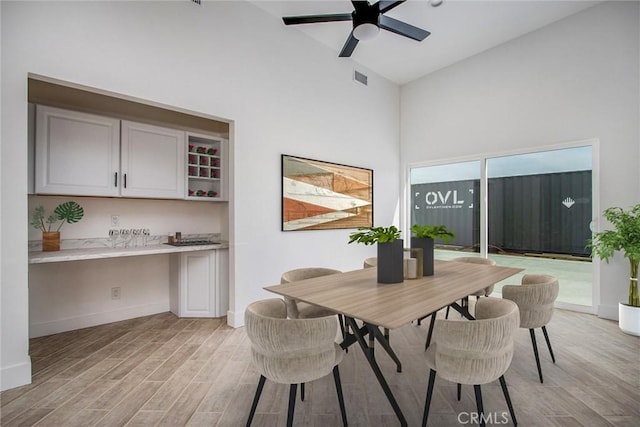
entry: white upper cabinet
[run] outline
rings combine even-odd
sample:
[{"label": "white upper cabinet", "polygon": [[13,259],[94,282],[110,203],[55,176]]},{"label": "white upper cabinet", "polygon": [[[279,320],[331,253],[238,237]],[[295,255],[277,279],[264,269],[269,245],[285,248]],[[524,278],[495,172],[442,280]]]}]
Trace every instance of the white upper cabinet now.
[{"label": "white upper cabinet", "polygon": [[182,131],[127,121],[122,121],[121,140],[121,169],[122,175],[121,196],[132,197],[169,198],[184,198],[185,184],[184,177],[185,133]]},{"label": "white upper cabinet", "polygon": [[177,130],[78,112],[38,105],[36,109],[36,132],[35,191],[39,194],[49,194],[149,198],[161,198],[182,199],[185,195],[185,132]]},{"label": "white upper cabinet", "polygon": [[120,153],[120,121],[116,119],[37,105],[36,113],[35,192],[44,194],[118,196],[119,190],[116,175],[119,171]]}]

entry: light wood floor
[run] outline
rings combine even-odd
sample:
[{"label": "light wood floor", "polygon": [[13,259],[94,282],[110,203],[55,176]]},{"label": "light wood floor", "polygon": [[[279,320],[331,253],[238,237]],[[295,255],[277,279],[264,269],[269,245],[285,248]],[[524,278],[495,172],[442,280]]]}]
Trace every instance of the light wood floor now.
[{"label": "light wood floor", "polygon": [[[231,329],[220,319],[179,319],[169,313],[160,314],[31,340],[33,384],[0,393],[2,426],[183,426],[244,426],[259,376],[250,361],[250,344],[243,328]],[[557,362],[552,364],[541,333],[538,334],[545,384],[539,384],[528,331],[518,331],[513,364],[505,374],[520,426],[640,426],[640,339],[620,333],[616,323],[585,314],[557,310],[548,328]],[[396,373],[394,364],[381,350],[377,358],[411,426],[420,425],[428,375],[423,359],[423,349],[427,325],[410,325],[391,332],[391,343],[403,363],[403,373]],[[358,347],[353,346],[340,366],[350,426],[395,426],[399,423]],[[295,426],[340,426],[339,412],[332,376],[307,384],[306,400],[296,404]],[[429,425],[435,426],[458,426],[469,421],[466,413],[474,411],[475,404],[472,387],[465,385],[460,403],[455,398],[455,385],[437,378]],[[281,426],[285,424],[288,387],[267,381],[253,426]],[[482,387],[486,414],[493,413],[499,426],[506,408],[498,382]]]}]

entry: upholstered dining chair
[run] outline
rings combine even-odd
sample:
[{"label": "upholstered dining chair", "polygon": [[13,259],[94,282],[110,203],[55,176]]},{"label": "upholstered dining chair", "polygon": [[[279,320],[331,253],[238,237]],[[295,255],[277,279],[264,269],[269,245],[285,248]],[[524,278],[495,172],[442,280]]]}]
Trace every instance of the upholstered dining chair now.
[{"label": "upholstered dining chair", "polygon": [[[327,309],[290,298],[285,296],[284,299],[287,309],[287,316],[294,319],[303,318],[309,318],[322,317],[336,314],[332,311]],[[318,267],[311,267],[307,268],[301,268],[290,270],[282,274],[281,279],[281,284],[334,274],[341,273],[340,270]]]},{"label": "upholstered dining chair", "polygon": [[[287,307],[287,314],[289,318],[297,319],[300,318],[312,318],[336,315],[336,313],[330,310],[311,304],[296,300],[285,295],[284,300]],[[318,277],[334,274],[341,273],[340,270],[318,267],[309,267],[307,268],[301,268],[290,270],[282,274],[281,279],[281,284]],[[340,329],[344,339],[346,332],[346,328],[344,319],[342,315],[338,314]]]},{"label": "upholstered dining chair", "polygon": [[[482,257],[457,257],[450,260],[456,262],[473,263],[477,264],[495,266],[496,262],[494,260]],[[494,284],[488,287],[474,293],[468,296],[476,296],[476,300],[483,296],[488,296],[492,293],[494,289]],[[468,297],[461,301],[461,306],[468,306]],[[446,311],[445,318],[448,319],[450,307],[448,306]]]},{"label": "upholstered dining chair", "polygon": [[434,331],[434,341],[425,353],[427,365],[430,369],[422,426],[426,426],[432,397],[436,374],[442,378],[458,384],[457,395],[459,401],[461,397],[461,384],[474,385],[477,410],[481,427],[485,425],[481,389],[481,385],[499,380],[511,417],[513,424],[517,425],[516,419],[504,376],[511,363],[513,352],[513,337],[519,326],[520,319],[518,306],[511,301],[489,297],[480,299],[476,306],[476,321],[437,319]]},{"label": "upholstered dining chair", "polygon": [[292,426],[293,422],[297,389],[297,384],[301,383],[301,397],[304,401],[304,383],[312,381],[333,373],[343,425],[347,426],[347,420],[338,366],[343,357],[343,349],[335,342],[337,323],[335,315],[306,319],[287,319],[287,309],[283,300],[275,298],[254,302],[245,310],[245,327],[251,343],[251,354],[252,360],[260,375],[258,384],[246,426],[251,426],[263,387],[267,378],[277,383],[290,385],[287,421],[287,427]]},{"label": "upholstered dining chair", "polygon": [[554,307],[554,302],[558,296],[559,288],[559,283],[556,277],[549,275],[530,274],[522,276],[521,285],[504,285],[502,289],[502,294],[503,298],[514,301],[518,306],[520,310],[520,327],[529,329],[530,334],[540,381],[543,384],[543,378],[534,329],[541,328],[549,350],[553,363],[555,363],[555,359],[547,331],[546,326],[552,318]]},{"label": "upholstered dining chair", "polygon": [[366,258],[363,263],[363,267],[366,268],[377,267],[377,257],[369,257],[371,258]]}]

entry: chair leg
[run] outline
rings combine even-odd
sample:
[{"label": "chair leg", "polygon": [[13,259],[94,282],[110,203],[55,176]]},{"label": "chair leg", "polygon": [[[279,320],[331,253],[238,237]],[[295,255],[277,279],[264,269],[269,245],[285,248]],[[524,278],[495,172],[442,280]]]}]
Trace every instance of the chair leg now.
[{"label": "chair leg", "polygon": [[304,401],[305,397],[305,383],[301,383],[300,385],[301,397],[301,401]]},{"label": "chair leg", "polygon": [[[426,351],[430,344],[435,323],[437,312],[435,312],[431,315],[431,319],[428,332],[427,338],[425,344],[425,351]],[[449,309],[448,305],[447,307],[447,311]]]},{"label": "chair leg", "polygon": [[546,328],[546,325],[541,327],[548,347],[553,363],[555,363],[555,359],[554,355],[550,342]]},{"label": "chair leg", "polygon": [[291,384],[290,386],[289,401],[288,408],[287,423],[287,427],[292,427],[293,425],[293,419],[294,415],[295,403],[297,391],[297,384]]},{"label": "chair leg", "polygon": [[336,365],[333,370],[334,381],[335,383],[341,413],[343,425],[345,427],[348,425],[347,420],[346,412],[343,395],[342,390],[341,382],[339,372],[338,365]]},{"label": "chair leg", "polygon": [[474,385],[475,396],[476,398],[477,409],[480,425],[481,427],[485,427],[485,419],[483,411],[483,406],[481,390],[481,386],[479,385]]},{"label": "chair leg", "polygon": [[460,401],[461,399],[461,385],[459,382],[457,385],[457,400]]},{"label": "chair leg", "polygon": [[426,395],[424,412],[423,414],[422,427],[426,427],[427,423],[430,405],[432,397],[435,379],[436,373],[437,372],[432,369],[431,368],[428,383],[427,391]]},{"label": "chair leg", "polygon": [[345,328],[344,319],[342,315],[343,314],[338,314],[338,318],[343,340],[344,340],[346,336],[346,332]]},{"label": "chair leg", "polygon": [[540,361],[537,346],[534,329],[532,328],[530,329],[529,329],[533,347],[534,353],[535,358],[539,375],[540,382],[543,383],[543,378],[542,374]]},{"label": "chair leg", "polygon": [[517,426],[517,422],[512,404],[508,391],[504,375],[502,375],[499,379],[502,390],[506,400],[511,417],[514,426]]},{"label": "chair leg", "polygon": [[246,426],[248,427],[251,425],[259,400],[266,379],[267,378],[262,375],[261,374],[258,384],[252,405],[249,416]]},{"label": "chair leg", "polygon": [[445,319],[448,319],[450,308],[450,306],[447,306],[445,317]]}]

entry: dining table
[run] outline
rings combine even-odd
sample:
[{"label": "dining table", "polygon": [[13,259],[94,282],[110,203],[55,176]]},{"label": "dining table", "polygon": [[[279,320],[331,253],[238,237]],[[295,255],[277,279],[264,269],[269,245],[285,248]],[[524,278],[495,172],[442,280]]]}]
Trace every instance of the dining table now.
[{"label": "dining table", "polygon": [[[396,363],[398,373],[402,370],[401,363],[380,328],[393,330],[434,313],[445,307],[450,306],[469,319],[474,319],[468,309],[468,305],[462,305],[458,302],[479,291],[523,271],[519,268],[466,263],[452,261],[434,260],[434,274],[391,284],[377,283],[377,268],[366,268],[265,287],[267,291],[325,308],[344,316],[348,329],[341,344],[342,348],[346,349],[357,342],[364,353],[366,359],[377,379],[402,426],[407,426],[407,421],[375,359],[374,342],[377,341]],[[433,329],[435,316],[432,316],[429,335]]]}]

